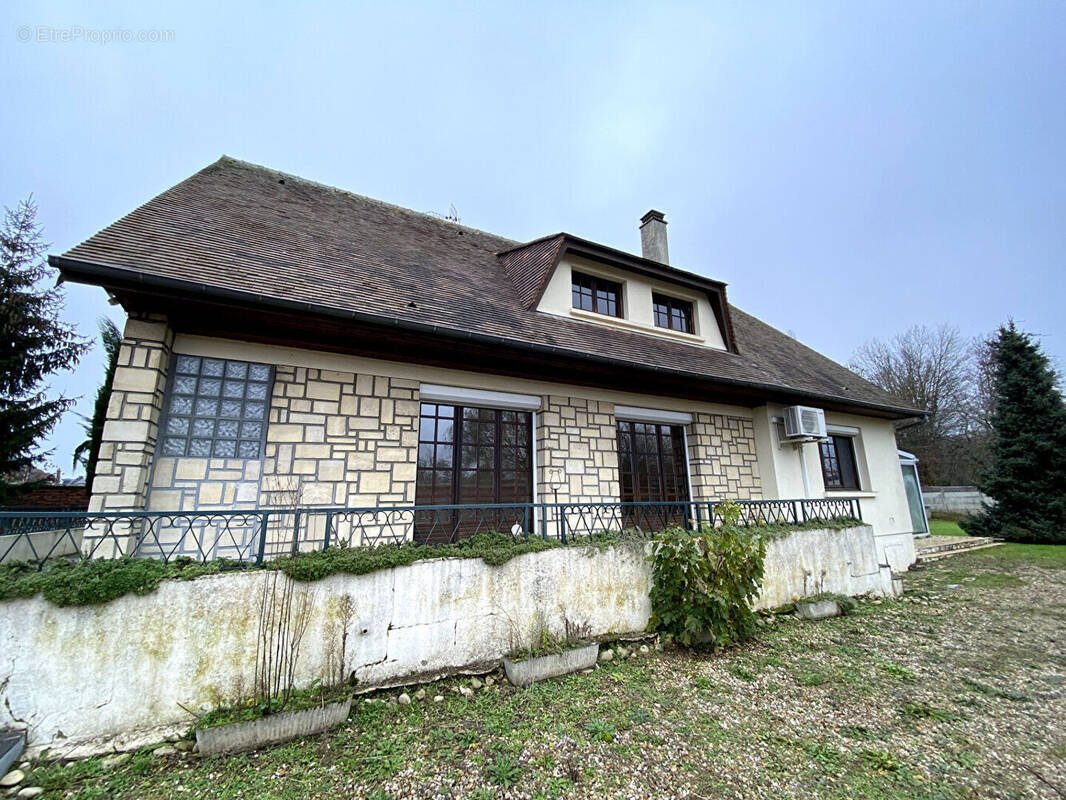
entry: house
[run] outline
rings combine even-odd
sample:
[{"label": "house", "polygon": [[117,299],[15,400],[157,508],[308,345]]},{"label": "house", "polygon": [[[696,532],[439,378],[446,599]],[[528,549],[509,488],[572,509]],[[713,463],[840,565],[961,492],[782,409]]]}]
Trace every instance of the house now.
[{"label": "house", "polygon": [[[729,304],[726,284],[669,265],[665,216],[652,210],[641,220],[642,255],[636,256],[563,232],[522,243],[271,170],[224,157],[50,262],[66,280],[100,285],[129,313],[89,510],[199,512],[297,506],[306,510],[472,504],[569,504],[630,514],[620,503],[659,503],[656,513],[677,517],[665,504],[722,500],[857,500],[887,562],[901,570],[914,561],[912,531],[892,422],[917,413],[845,368]],[[785,416],[799,406],[825,412],[821,436],[786,437]],[[542,525],[548,510],[534,508],[519,527]]]}]

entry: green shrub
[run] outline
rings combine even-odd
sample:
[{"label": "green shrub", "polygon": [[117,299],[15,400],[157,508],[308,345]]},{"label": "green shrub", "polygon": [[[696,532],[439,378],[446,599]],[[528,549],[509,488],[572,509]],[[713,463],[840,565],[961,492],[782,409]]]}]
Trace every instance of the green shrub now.
[{"label": "green shrub", "polygon": [[705,527],[698,531],[672,527],[659,535],[653,547],[653,572],[651,629],[660,629],[669,637],[686,646],[709,644],[720,647],[744,641],[750,637],[756,628],[755,616],[750,606],[758,595],[764,568],[765,541],[760,529],[738,527],[739,507],[727,501],[715,508],[725,521],[720,528]]}]

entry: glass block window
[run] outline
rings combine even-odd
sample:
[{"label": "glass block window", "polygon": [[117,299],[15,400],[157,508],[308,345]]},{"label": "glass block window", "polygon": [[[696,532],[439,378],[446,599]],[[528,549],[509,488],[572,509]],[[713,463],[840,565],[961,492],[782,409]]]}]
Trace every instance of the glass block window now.
[{"label": "glass block window", "polygon": [[161,455],[173,457],[202,457],[252,459],[262,458],[273,373],[269,365],[222,359],[178,355],[175,359],[164,410]]}]

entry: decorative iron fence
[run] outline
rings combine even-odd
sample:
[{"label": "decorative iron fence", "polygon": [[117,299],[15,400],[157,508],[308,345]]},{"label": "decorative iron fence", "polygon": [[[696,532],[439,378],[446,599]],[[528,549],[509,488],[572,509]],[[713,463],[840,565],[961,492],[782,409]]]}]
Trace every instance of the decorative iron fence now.
[{"label": "decorative iron fence", "polygon": [[[142,511],[120,512],[0,512],[0,562],[22,561],[41,565],[50,558],[151,557],[168,562],[181,557],[199,561],[227,559],[239,564],[259,564],[274,558],[338,545],[367,546],[390,544],[440,545],[485,532],[499,532],[516,537],[536,537],[566,541],[610,531],[635,530],[650,532],[673,526],[719,525],[722,520],[715,510],[718,501],[639,503],[556,503],[231,510],[176,512]],[[858,499],[829,499],[821,500],[739,500],[741,525],[776,523],[795,524],[846,517],[862,518]]]}]

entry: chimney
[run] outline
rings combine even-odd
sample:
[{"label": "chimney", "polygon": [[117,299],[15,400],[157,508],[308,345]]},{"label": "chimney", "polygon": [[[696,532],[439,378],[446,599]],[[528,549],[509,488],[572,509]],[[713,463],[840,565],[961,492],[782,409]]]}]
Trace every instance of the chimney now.
[{"label": "chimney", "polygon": [[641,219],[640,230],[641,234],[642,254],[644,258],[663,264],[669,264],[666,227],[667,223],[663,213],[654,209],[647,212]]}]

